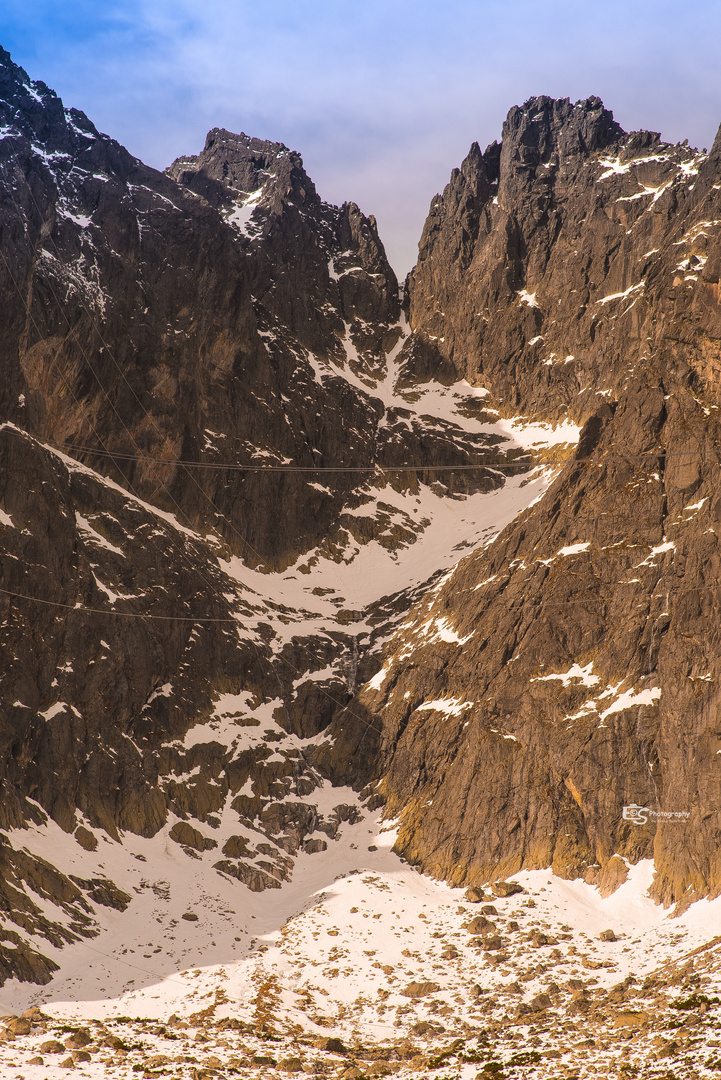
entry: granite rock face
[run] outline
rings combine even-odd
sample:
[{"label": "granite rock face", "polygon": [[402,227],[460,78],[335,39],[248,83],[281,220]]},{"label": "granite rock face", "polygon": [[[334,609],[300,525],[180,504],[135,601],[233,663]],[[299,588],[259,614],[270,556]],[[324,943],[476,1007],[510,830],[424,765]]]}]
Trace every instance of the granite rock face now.
[{"label": "granite rock face", "polygon": [[386,258],[374,218],[366,218],[353,202],[339,208],[322,202],[304,169],[301,156],[285,146],[214,128],[208,135],[204,149],[199,155],[176,160],[166,172],[187,189],[205,197],[249,241],[253,259],[253,295],[260,304],[314,352],[338,352],[338,339],[348,332],[367,363],[373,358],[381,366],[384,361],[384,335],[395,336],[388,328],[397,322],[399,311],[398,284]]},{"label": "granite rock face", "polygon": [[[54,864],[23,849],[25,830],[52,828],[86,852],[102,852],[127,834],[154,837],[252,892],[279,887],[292,876],[296,857],[326,850],[362,809],[383,803],[401,822],[398,850],[431,874],[474,886],[541,865],[613,890],[631,861],[656,858],[655,897],[680,902],[719,890],[718,580],[718,518],[721,141],[707,154],[663,143],[654,133],[624,133],[599,101],[534,99],[510,112],[499,144],[472,151],[432,206],[403,304],[372,217],[321,200],[298,154],[283,146],[214,128],[200,154],[177,159],[164,174],[148,168],[0,53],[0,292],[5,320],[0,342],[0,629],[3,666],[0,688],[1,972],[46,981],[56,964],[41,949],[96,934],[98,910],[133,902],[122,881],[71,874],[67,852]],[[357,789],[328,796],[330,781]],[[31,893],[58,907],[55,921]]]},{"label": "granite rock face", "polygon": [[[280,145],[213,130],[201,155],[176,161],[165,174],[149,169],[0,53],[0,58],[0,289],[5,317],[0,344],[0,542],[1,546],[0,825],[4,832],[2,971],[24,978],[48,978],[54,964],[41,949],[95,934],[104,900],[123,884],[71,879],[72,845],[101,854],[128,834],[164,836],[186,856],[254,891],[278,887],[291,875],[296,853],[321,851],[358,809],[318,794],[328,779],[313,760],[314,741],[378,666],[377,649],[439,569],[434,557],[395,574],[440,525],[446,503],[503,487],[499,464],[523,473],[531,457],[506,431],[497,430],[492,404],[446,370],[440,382],[424,369],[424,345],[403,346],[408,329],[375,223],[351,203],[338,208],[321,201],[297,154]],[[46,867],[21,851],[27,829],[60,829],[69,842]],[[29,896],[39,875],[48,881],[39,894],[58,905],[57,922]],[[371,550],[386,566],[376,579],[353,566]],[[456,481],[434,467],[455,463],[474,467]],[[469,517],[462,544],[479,531]]]},{"label": "granite rock face", "polygon": [[[501,140],[482,155],[476,145],[431,208],[409,289],[412,335],[430,343],[440,360],[493,390],[501,409],[551,421],[570,416],[583,426],[576,453],[541,501],[521,514],[488,548],[469,555],[420,603],[386,651],[383,682],[363,690],[358,703],[383,730],[374,759],[391,812],[401,816],[400,850],[427,871],[458,882],[482,882],[528,867],[552,866],[559,873],[616,886],[627,861],[653,856],[657,872],[653,892],[666,903],[720,889],[719,640],[716,611],[720,564],[718,491],[721,225],[721,139],[708,154],[665,144],[653,133],[624,134],[596,98],[577,103],[538,98],[510,111]],[[632,803],[647,808],[642,821],[623,814]]]},{"label": "granite rock face", "polygon": [[[223,460],[252,464],[289,461],[302,465],[361,463],[372,469],[377,458],[376,425],[383,412],[350,395],[342,379],[323,386],[315,368],[323,361],[379,374],[384,350],[398,340],[398,286],[372,222],[350,203],[339,209],[321,202],[298,157],[282,146],[211,131],[203,155],[170,168],[168,176],[144,166],[41,84],[33,85],[5,54],[0,59],[0,120],[5,128],[0,155],[4,193],[2,216],[5,261],[2,266],[6,316],[3,350],[2,416],[57,444],[86,449],[73,451],[137,492],[203,528],[218,527],[231,547],[249,561],[285,562],[324,538],[341,510],[337,498],[313,499],[303,474],[261,478],[255,473],[198,473],[174,464],[179,459],[195,463]],[[331,481],[341,496],[352,486],[340,472]]]}]

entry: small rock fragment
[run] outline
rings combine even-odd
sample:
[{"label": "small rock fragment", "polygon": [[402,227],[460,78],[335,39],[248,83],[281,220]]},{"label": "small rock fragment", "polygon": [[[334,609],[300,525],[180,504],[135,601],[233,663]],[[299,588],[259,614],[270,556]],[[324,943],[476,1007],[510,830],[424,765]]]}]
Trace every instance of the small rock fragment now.
[{"label": "small rock fragment", "polygon": [[490,935],[484,942],[484,947],[485,951],[497,951],[503,947],[503,939],[498,935]]},{"label": "small rock fragment", "polygon": [[413,981],[406,986],[401,992],[403,996],[411,998],[418,998],[439,992],[440,987],[437,983],[429,981]]},{"label": "small rock fragment", "polygon": [[30,1034],[32,1025],[30,1020],[22,1017],[14,1017],[8,1020],[5,1025],[7,1031],[8,1031],[15,1036]]},{"label": "small rock fragment", "polygon": [[92,1038],[87,1028],[79,1028],[69,1036],[65,1043],[65,1047],[72,1050],[84,1048],[92,1042]]},{"label": "small rock fragment", "polygon": [[549,994],[541,992],[535,996],[530,1003],[531,1010],[534,1012],[540,1012],[550,1007],[552,1003]]},{"label": "small rock fragment", "polygon": [[319,1049],[331,1053],[346,1054],[348,1051],[346,1047],[341,1040],[335,1037],[321,1037],[317,1044]]},{"label": "small rock fragment", "polygon": [[496,928],[495,923],[483,916],[482,914],[473,918],[465,929],[472,935],[488,933]]},{"label": "small rock fragment", "polygon": [[66,1048],[63,1043],[56,1039],[52,1039],[46,1041],[41,1044],[39,1049],[42,1054],[48,1054],[63,1053]]},{"label": "small rock fragment", "polygon": [[[297,1057],[289,1057],[280,1061],[279,1068],[284,1071],[290,1073],[294,1073],[301,1072],[303,1068],[303,1064],[301,1059]],[[347,1070],[345,1075],[351,1070]]]}]

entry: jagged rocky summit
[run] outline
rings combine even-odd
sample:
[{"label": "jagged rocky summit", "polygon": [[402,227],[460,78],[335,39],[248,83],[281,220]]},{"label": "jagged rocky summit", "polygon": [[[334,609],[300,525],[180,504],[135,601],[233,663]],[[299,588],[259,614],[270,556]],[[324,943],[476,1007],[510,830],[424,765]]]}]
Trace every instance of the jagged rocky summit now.
[{"label": "jagged rocky summit", "polygon": [[[86,851],[136,833],[171,845],[244,889],[276,888],[292,876],[296,859],[331,844],[345,825],[382,800],[401,823],[398,851],[431,873],[461,884],[541,865],[612,888],[641,856],[656,859],[655,896],[667,903],[715,892],[719,882],[716,588],[719,307],[719,140],[708,154],[621,129],[600,102],[534,99],[509,114],[500,144],[472,151],[432,207],[403,299],[371,216],[321,201],[298,155],[282,145],[214,129],[199,155],[177,159],[164,174],[146,167],[2,54],[0,58],[0,288],[3,300],[0,497],[2,680],[2,971],[25,979],[49,979],[62,944],[97,933],[104,907],[127,908],[132,894],[107,873],[86,879],[31,847],[32,832],[58,828]],[[622,808],[632,803],[689,817],[627,821]]]}]

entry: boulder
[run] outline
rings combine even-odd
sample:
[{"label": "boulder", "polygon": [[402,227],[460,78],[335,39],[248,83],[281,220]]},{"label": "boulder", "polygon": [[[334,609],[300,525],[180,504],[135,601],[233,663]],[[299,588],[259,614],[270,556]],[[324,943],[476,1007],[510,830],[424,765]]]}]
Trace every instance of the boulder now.
[{"label": "boulder", "polygon": [[416,999],[428,996],[437,993],[440,989],[439,984],[431,981],[411,981],[405,988],[401,990],[401,994],[406,997]]},{"label": "boulder", "polygon": [[518,882],[512,881],[495,881],[491,885],[491,889],[495,895],[501,898],[506,898],[525,891],[523,887]]}]

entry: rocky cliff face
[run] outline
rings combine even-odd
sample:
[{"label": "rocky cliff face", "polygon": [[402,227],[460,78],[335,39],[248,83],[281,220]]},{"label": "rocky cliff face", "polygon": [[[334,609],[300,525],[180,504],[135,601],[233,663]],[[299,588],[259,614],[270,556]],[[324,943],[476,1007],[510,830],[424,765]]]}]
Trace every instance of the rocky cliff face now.
[{"label": "rocky cliff face", "polygon": [[[399,849],[431,873],[457,881],[484,880],[532,865],[612,886],[626,875],[625,862],[652,855],[656,861],[655,895],[666,903],[721,888],[718,731],[719,642],[713,612],[718,602],[719,270],[721,256],[720,139],[708,155],[663,143],[653,133],[624,134],[596,98],[576,104],[537,98],[508,114],[501,145],[472,152],[431,207],[409,288],[413,335],[432,342],[439,357],[493,390],[503,408],[541,417],[572,416],[584,425],[576,454],[541,501],[518,517],[492,545],[467,557],[416,608],[385,654],[383,677],[365,688],[359,701],[383,728],[377,756],[390,809],[402,819]],[[635,803],[650,809],[644,824],[623,819],[623,807]]]},{"label": "rocky cliff face", "polygon": [[[374,415],[339,383],[323,388],[308,357],[343,365],[350,348],[360,369],[378,364],[381,343],[399,338],[397,285],[372,224],[352,205],[339,210],[321,203],[297,156],[279,145],[265,143],[265,157],[253,142],[212,132],[198,168],[170,169],[186,186],[144,166],[40,84],[35,88],[5,54],[0,83],[5,253],[3,290],[9,304],[4,354],[3,414],[39,436],[72,448],[139,492],[201,526],[219,528],[232,548],[250,561],[285,561],[325,535],[340,510],[336,499],[307,498],[306,476],[279,479],[235,472],[190,473],[175,461],[249,463],[291,460],[297,464],[345,463],[344,451],[372,469],[376,456]],[[241,183],[261,185],[244,204]],[[332,485],[342,493],[350,487],[338,473]],[[290,399],[283,391],[293,381],[297,391]]]},{"label": "rocky cliff face", "polygon": [[[24,832],[51,819],[88,851],[129,833],[164,837],[190,858],[255,891],[289,879],[297,852],[321,850],[359,810],[323,791],[327,770],[315,744],[335,713],[378,668],[377,649],[429,581],[496,525],[478,523],[477,507],[503,491],[507,475],[513,488],[503,520],[548,482],[537,472],[521,487],[534,458],[523,430],[499,422],[492,400],[442,366],[434,379],[435,354],[422,341],[404,345],[408,330],[375,224],[350,203],[340,209],[321,202],[297,155],[280,145],[212,131],[202,155],[173,163],[166,176],[146,167],[1,54],[0,61],[2,232],[0,274],[4,311],[0,496],[2,553],[2,789],[4,972],[46,980],[53,966],[42,948],[96,933],[101,907],[128,904],[128,892],[105,876],[72,876],[64,855],[55,866],[23,849]],[[57,905],[57,919],[31,896]],[[434,467],[466,466],[459,476]]]},{"label": "rocky cliff face", "polygon": [[[357,792],[401,818],[400,851],[433,874],[461,883],[542,865],[613,888],[636,858],[656,857],[656,896],[667,902],[715,890],[719,883],[716,701],[717,463],[721,144],[704,155],[644,132],[626,136],[596,98],[576,104],[540,98],[510,112],[500,145],[472,151],[432,206],[407,294],[408,322],[374,222],[351,203],[335,208],[320,199],[297,154],[283,146],[215,129],[200,154],[176,160],[164,174],[146,167],[0,53],[0,288],[6,318],[0,342],[0,498],[2,678],[2,972],[47,980],[55,963],[42,949],[96,933],[100,908],[132,902],[122,880],[73,873],[67,852],[54,864],[24,848],[23,835],[51,819],[86,852],[132,834],[157,838],[242,889],[278,887],[292,876],[296,856],[320,850],[363,812]],[[690,816],[636,824],[621,817],[628,803]],[[356,792],[334,793],[329,782],[353,784]]]}]

